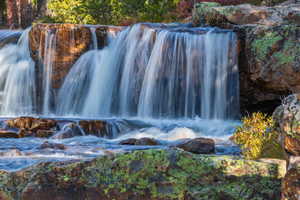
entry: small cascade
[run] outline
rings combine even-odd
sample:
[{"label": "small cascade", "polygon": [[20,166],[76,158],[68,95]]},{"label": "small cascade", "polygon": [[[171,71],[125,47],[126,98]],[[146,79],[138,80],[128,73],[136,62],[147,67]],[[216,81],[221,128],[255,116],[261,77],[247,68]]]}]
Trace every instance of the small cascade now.
[{"label": "small cascade", "polygon": [[44,59],[42,67],[44,68],[42,69],[43,75],[43,102],[42,113],[46,115],[52,114],[51,113],[51,100],[53,100],[52,81],[53,66],[53,62],[55,54],[56,46],[56,35],[54,31],[50,29],[46,31],[45,39],[44,54]]},{"label": "small cascade", "polygon": [[92,38],[93,49],[98,49],[98,44],[96,32],[96,28],[95,27],[91,27],[90,30],[91,30]]},{"label": "small cascade", "polygon": [[16,45],[8,45],[1,49],[0,50],[0,64],[1,68],[0,73],[0,80],[1,102],[1,109],[0,113],[5,116],[18,115],[31,115],[35,113],[36,105],[36,96],[35,73],[35,64],[30,55],[29,44],[29,33],[30,29],[26,29],[23,33]]},{"label": "small cascade", "polygon": [[[73,89],[71,94],[81,94],[77,104],[73,102],[71,111],[57,109],[59,114],[65,113],[88,117],[110,117],[114,116],[152,118],[192,118],[199,117],[209,119],[233,119],[239,115],[239,100],[238,73],[236,49],[236,37],[234,33],[226,30],[191,28],[164,25],[163,27],[144,24],[138,24],[123,31],[109,43],[107,47],[97,52],[96,61],[91,52],[82,56],[85,64],[75,64],[73,68],[79,75],[80,68],[85,69],[84,78],[77,78],[73,69],[66,78],[61,94],[65,94],[66,90],[74,85],[71,80],[78,80],[79,87]],[[83,80],[85,84],[79,82]]]}]

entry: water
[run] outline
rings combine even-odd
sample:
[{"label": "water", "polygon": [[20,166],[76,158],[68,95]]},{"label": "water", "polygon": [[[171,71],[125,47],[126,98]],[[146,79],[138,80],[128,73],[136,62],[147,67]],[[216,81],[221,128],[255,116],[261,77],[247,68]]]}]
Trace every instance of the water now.
[{"label": "water", "polygon": [[[239,114],[239,95],[238,70],[236,56],[236,35],[229,31],[221,31],[213,29],[203,30],[189,29],[192,33],[175,27],[169,27],[164,29],[138,24],[121,32],[106,48],[83,56],[85,60],[90,59],[88,66],[81,64],[82,68],[93,71],[85,74],[85,78],[79,79],[78,83],[81,87],[72,91],[71,95],[66,96],[68,89],[77,75],[73,73],[69,73],[59,94],[69,100],[59,102],[57,113],[65,113],[88,117],[110,117],[114,116],[150,118],[192,118],[199,117],[207,119],[235,119]],[[69,111],[59,109],[67,107],[71,102],[80,106]],[[81,91],[80,100],[72,98]],[[78,72],[80,67],[77,62],[74,66]],[[82,92],[83,84],[87,92]],[[198,35],[196,31],[205,32]]]},{"label": "water", "polygon": [[44,61],[42,66],[43,78],[42,82],[43,86],[43,103],[42,112],[45,116],[51,114],[51,101],[53,98],[52,83],[53,63],[55,55],[56,47],[56,32],[50,29],[46,31],[45,39],[44,54]]},{"label": "water", "polygon": [[[216,145],[216,153],[221,155],[226,154],[235,154],[239,150],[231,143],[228,140],[234,130],[235,126],[239,125],[239,122],[235,121],[210,120],[210,121],[201,119],[187,120],[148,120],[130,119],[131,120],[110,119],[106,120],[112,128],[111,132],[115,134],[113,137],[115,139],[104,138],[88,135],[84,136],[80,136],[64,139],[50,139],[32,138],[10,139],[0,139],[0,170],[14,171],[19,170],[37,163],[49,161],[63,161],[70,160],[74,161],[79,160],[89,160],[99,156],[115,153],[120,153],[135,150],[159,148],[167,148],[175,145],[189,138],[205,137],[214,138]],[[161,145],[155,146],[141,146],[119,145],[120,141],[130,138],[143,138],[148,137],[153,138],[159,141]],[[46,142],[53,144],[63,145],[65,149],[51,148],[40,148]],[[61,124],[62,128],[67,126]],[[75,121],[75,119],[68,119]]]},{"label": "water", "polygon": [[[107,122],[106,135],[102,137],[91,136],[83,132],[78,136],[67,139],[43,139],[33,138],[11,139],[0,139],[0,169],[11,170],[18,170],[39,162],[50,161],[91,159],[101,155],[148,148],[166,148],[188,138],[206,137],[213,138],[217,145],[217,154],[232,154],[238,151],[234,145],[228,139],[240,122],[232,119],[238,119],[239,113],[239,82],[236,49],[236,36],[232,31],[209,28],[193,28],[181,25],[151,24],[138,24],[118,32],[108,30],[106,41],[107,46],[99,48],[98,44],[96,27],[90,27],[92,41],[89,50],[80,57],[71,68],[64,80],[62,86],[58,89],[52,87],[52,80],[55,67],[56,46],[59,42],[54,29],[45,30],[45,44],[40,46],[39,57],[43,61],[36,66],[30,56],[29,43],[29,29],[24,31],[17,45],[10,44],[0,49],[0,116],[12,117],[25,115],[49,117],[69,121],[83,119],[101,119]],[[150,137],[158,140],[161,145],[155,147],[143,146],[123,146],[118,144],[122,139]],[[66,149],[40,148],[44,142],[63,144]],[[60,125],[58,132],[68,130],[68,125]],[[41,96],[41,102],[36,99]],[[37,66],[42,67],[36,71]],[[69,37],[75,37],[75,33]]]},{"label": "water", "polygon": [[1,107],[0,111],[1,115],[30,115],[35,112],[36,97],[35,78],[35,65],[34,61],[30,58],[30,52],[28,42],[28,33],[31,29],[26,29],[19,40],[18,44],[14,45],[13,44],[5,46],[4,48],[0,49],[0,64],[1,68],[0,73],[0,83],[1,103]]}]

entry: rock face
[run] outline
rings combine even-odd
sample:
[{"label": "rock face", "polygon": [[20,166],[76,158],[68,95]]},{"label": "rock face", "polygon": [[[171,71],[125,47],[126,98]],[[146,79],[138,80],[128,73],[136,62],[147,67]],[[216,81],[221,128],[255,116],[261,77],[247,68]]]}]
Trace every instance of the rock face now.
[{"label": "rock face", "polygon": [[[52,86],[55,90],[60,87],[65,77],[68,73],[72,66],[81,55],[91,48],[92,42],[92,36],[91,27],[86,26],[82,25],[66,24],[37,24],[32,27],[30,34],[30,46],[32,57],[39,65],[45,63],[45,56],[48,56],[50,52],[53,54],[52,59],[52,65],[53,69],[52,74]],[[93,26],[97,37],[98,47],[100,48],[104,47],[107,43],[106,37],[109,31],[112,33],[120,31],[123,27],[103,26]],[[53,46],[48,48],[47,55],[45,55],[47,35],[49,36],[51,33],[54,34]]]},{"label": "rock face", "polygon": [[280,99],[282,95],[286,95],[292,92],[300,92],[300,27],[299,29],[300,4],[290,4],[271,7],[260,7],[246,4],[235,6],[221,6],[217,4],[207,3],[202,3],[195,6],[193,17],[193,23],[196,25],[202,25],[217,26],[223,28],[233,29],[237,33],[239,40],[239,58],[241,97],[241,105],[243,111],[255,111],[259,110],[271,113],[280,103]]},{"label": "rock face", "polygon": [[289,155],[298,156],[300,156],[300,101],[300,95],[298,94],[293,94],[295,95],[291,95],[284,99],[282,105],[278,107],[275,111],[273,115],[277,129],[278,132],[279,130],[281,143],[286,151]]},{"label": "rock face", "polygon": [[228,156],[207,156],[191,154],[186,152],[175,150],[148,150],[144,151],[137,151],[129,153],[106,156],[87,162],[65,163],[44,163],[27,169],[23,171],[10,173],[4,172],[0,172],[0,199],[7,200],[21,200],[34,199],[52,200],[83,199],[104,200],[117,199],[115,200],[140,199],[150,200],[193,199],[209,200],[216,199],[275,199],[280,199],[280,182],[283,175],[278,169],[278,165],[261,162],[241,160],[237,158]]},{"label": "rock face", "polygon": [[300,94],[295,94],[289,96],[283,100],[282,105],[277,108],[274,113],[273,116],[275,123],[276,128],[280,135],[279,139],[281,144],[284,148],[288,156],[288,171],[282,183],[282,200],[300,200],[300,138]]}]

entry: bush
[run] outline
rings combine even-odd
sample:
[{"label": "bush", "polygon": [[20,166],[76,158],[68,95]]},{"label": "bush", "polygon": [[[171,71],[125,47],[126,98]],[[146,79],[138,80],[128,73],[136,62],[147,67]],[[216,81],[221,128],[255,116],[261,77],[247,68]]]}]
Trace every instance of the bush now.
[{"label": "bush", "polygon": [[284,151],[281,146],[277,141],[278,137],[278,133],[274,129],[274,123],[273,119],[265,114],[261,113],[253,113],[251,116],[243,118],[242,121],[243,124],[239,127],[237,129],[235,133],[232,138],[235,143],[241,146],[242,152],[244,156],[248,159],[269,158],[275,158],[284,159]]},{"label": "bush", "polygon": [[52,18],[57,22],[62,23],[91,24],[113,24],[117,25],[122,24],[126,24],[129,22],[141,22],[145,21],[150,22],[169,22],[175,20],[174,10],[175,10],[179,0],[125,0],[121,1],[117,0],[50,0],[48,4],[48,8],[52,14]]}]

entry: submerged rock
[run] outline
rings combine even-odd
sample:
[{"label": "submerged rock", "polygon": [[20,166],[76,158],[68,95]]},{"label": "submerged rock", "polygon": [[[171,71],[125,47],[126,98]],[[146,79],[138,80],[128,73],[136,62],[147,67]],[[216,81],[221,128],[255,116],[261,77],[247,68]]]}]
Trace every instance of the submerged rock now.
[{"label": "submerged rock", "polygon": [[52,149],[65,150],[66,148],[66,146],[62,144],[56,143],[51,143],[47,141],[43,143],[39,148],[41,149],[45,149],[49,148]]},{"label": "submerged rock", "polygon": [[58,132],[50,138],[55,139],[63,139],[70,138],[78,136],[83,136],[84,134],[83,132],[77,124],[73,123],[68,123],[70,124],[65,125],[63,129],[64,130],[62,130]]},{"label": "submerged rock", "polygon": [[82,120],[78,123],[79,125],[85,133],[87,135],[94,135],[99,137],[103,137],[108,136],[106,126],[107,126],[107,122],[99,120]]},{"label": "submerged rock", "polygon": [[17,138],[21,137],[18,133],[18,132],[6,130],[0,130],[0,138]]},{"label": "submerged rock", "polygon": [[192,139],[188,141],[187,141],[175,146],[189,152],[199,154],[208,154],[215,153],[215,144],[214,140],[206,138],[195,138],[197,139]]},{"label": "submerged rock", "polygon": [[17,172],[0,172],[0,197],[4,200],[23,200],[30,199],[57,200],[78,199],[109,200],[113,199],[117,200],[138,199],[152,200],[193,199],[209,200],[216,199],[249,199],[270,199],[275,200],[280,199],[280,191],[281,179],[283,175],[278,169],[278,165],[269,163],[243,160],[237,157],[225,156],[210,156],[191,154],[187,152],[176,150],[148,150],[144,151],[136,151],[129,153],[105,156],[86,162],[43,163],[33,167]]},{"label": "submerged rock", "polygon": [[160,143],[156,140],[152,138],[142,138],[140,139],[131,138],[124,140],[119,143],[121,145],[136,145],[151,146],[160,145]]}]

